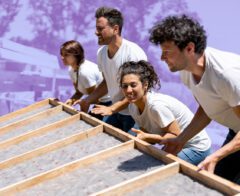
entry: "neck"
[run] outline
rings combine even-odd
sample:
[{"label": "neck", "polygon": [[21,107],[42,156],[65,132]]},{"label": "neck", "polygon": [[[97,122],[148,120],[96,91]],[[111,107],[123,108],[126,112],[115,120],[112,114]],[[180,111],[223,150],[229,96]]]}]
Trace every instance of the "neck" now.
[{"label": "neck", "polygon": [[122,37],[120,36],[116,36],[113,40],[108,46],[108,52],[109,58],[112,58],[116,53],[120,47],[122,43]]},{"label": "neck", "polygon": [[198,82],[201,80],[201,79],[204,73],[205,69],[205,57],[204,53],[200,55],[196,55],[196,56],[191,63],[187,71],[190,71],[191,72],[193,76],[197,83]]},{"label": "neck", "polygon": [[134,103],[138,108],[140,114],[142,114],[142,113],[144,110],[146,103],[147,100],[146,93],[141,99]]}]

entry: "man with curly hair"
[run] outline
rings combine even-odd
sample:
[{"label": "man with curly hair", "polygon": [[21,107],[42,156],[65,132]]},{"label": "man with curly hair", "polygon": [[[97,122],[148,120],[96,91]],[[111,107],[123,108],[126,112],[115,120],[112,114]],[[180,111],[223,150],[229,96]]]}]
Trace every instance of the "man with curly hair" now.
[{"label": "man with curly hair", "polygon": [[150,41],[155,44],[160,45],[162,52],[161,59],[167,63],[171,72],[180,71],[180,77],[183,82],[192,92],[199,104],[199,106],[191,122],[177,138],[162,141],[165,146],[165,150],[172,153],[177,154],[182,148],[187,141],[199,132],[213,120],[229,128],[229,132],[223,145],[221,148],[209,156],[202,162],[198,166],[225,178],[240,184],[240,94],[240,84],[239,80],[240,72],[240,56],[235,54],[207,47],[207,37],[204,28],[196,21],[185,15],[180,16],[169,16],[153,27],[151,31]]}]

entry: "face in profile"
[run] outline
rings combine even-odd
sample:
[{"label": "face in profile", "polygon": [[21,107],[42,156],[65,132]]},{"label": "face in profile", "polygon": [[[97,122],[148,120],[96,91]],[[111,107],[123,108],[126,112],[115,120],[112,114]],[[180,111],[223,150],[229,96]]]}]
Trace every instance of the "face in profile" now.
[{"label": "face in profile", "polygon": [[102,17],[101,17],[96,20],[96,30],[95,34],[97,35],[98,39],[98,44],[101,45],[107,45],[111,43],[114,37],[114,28],[112,27],[108,24],[108,20],[106,18]]},{"label": "face in profile", "polygon": [[182,70],[186,68],[187,64],[186,57],[184,53],[185,48],[182,52],[181,50],[177,47],[173,41],[169,41],[171,42],[164,42],[164,43],[160,45],[162,53],[161,54],[161,60],[167,63],[168,67],[171,72],[174,72]]},{"label": "face in profile", "polygon": [[140,80],[138,75],[132,74],[128,74],[124,76],[123,75],[121,86],[122,91],[124,95],[130,103],[134,103],[136,104],[141,101],[144,95],[146,94],[147,86],[142,84],[142,83]]},{"label": "face in profile", "polygon": [[61,52],[61,58],[64,65],[69,66],[71,66],[74,70],[77,65],[76,64],[76,58],[74,57],[75,56],[64,52]]}]

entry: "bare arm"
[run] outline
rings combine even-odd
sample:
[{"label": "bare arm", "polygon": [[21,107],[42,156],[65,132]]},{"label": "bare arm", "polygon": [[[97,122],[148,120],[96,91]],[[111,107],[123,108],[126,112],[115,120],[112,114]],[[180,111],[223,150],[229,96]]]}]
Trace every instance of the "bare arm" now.
[{"label": "bare arm", "polygon": [[[225,157],[235,152],[240,150],[240,130],[239,130],[235,137],[227,144],[225,145],[221,148],[209,156],[202,162],[198,165],[199,167],[204,169],[208,171],[213,173],[215,169],[215,167],[218,161],[219,161]],[[237,106],[233,108],[233,109],[237,116],[240,118],[240,106]]]},{"label": "bare arm", "polygon": [[73,105],[74,103],[75,102],[80,99],[83,95],[83,93],[82,93],[77,89],[75,88],[76,91],[75,92],[71,97],[71,98],[66,101],[65,103],[69,105]]},{"label": "bare arm", "polygon": [[181,151],[186,142],[197,134],[208,125],[211,121],[211,120],[204,111],[200,105],[192,120],[188,126],[185,129],[177,138],[164,140],[160,143],[165,145],[165,151],[175,154],[176,154]]},{"label": "bare arm", "polygon": [[114,113],[118,112],[124,109],[128,106],[129,103],[127,99],[125,97],[124,99],[117,102],[110,106],[96,105],[95,108],[94,108],[90,111],[95,114],[101,114],[102,116],[111,115]]},{"label": "bare arm", "polygon": [[179,139],[183,141],[184,143],[184,144],[193,137],[205,128],[211,121],[211,120],[204,111],[202,107],[200,106],[199,105],[198,109],[189,125],[187,126],[183,132],[179,135]]},{"label": "bare arm", "polygon": [[96,88],[96,85],[93,86],[85,89],[87,92],[87,94],[91,94]]},{"label": "bare arm", "polygon": [[92,91],[87,98],[80,100],[74,103],[74,105],[76,104],[80,104],[81,108],[82,111],[87,112],[89,108],[90,104],[97,103],[99,98],[106,94],[107,94],[108,90],[107,89],[107,85],[105,80],[103,80],[99,85],[99,86]]},{"label": "bare arm", "polygon": [[165,132],[166,133],[162,135],[158,134],[154,134],[146,133],[146,131],[143,131],[132,128],[132,131],[136,133],[138,138],[143,140],[149,143],[153,144],[161,142],[164,139],[174,138],[180,134],[180,129],[178,124],[176,120],[175,120],[172,122],[166,127],[161,130],[164,130]]}]

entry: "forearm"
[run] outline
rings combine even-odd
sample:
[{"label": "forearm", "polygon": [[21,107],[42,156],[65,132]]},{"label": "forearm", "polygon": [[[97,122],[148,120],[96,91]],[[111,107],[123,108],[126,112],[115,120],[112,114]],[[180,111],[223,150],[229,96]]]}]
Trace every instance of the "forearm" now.
[{"label": "forearm", "polygon": [[122,100],[117,102],[110,106],[110,108],[112,112],[112,113],[116,113],[124,109],[128,106],[129,103],[127,99],[125,98]]},{"label": "forearm", "polygon": [[82,97],[83,95],[80,91],[76,90],[76,91],[72,96],[70,99],[74,102]]},{"label": "forearm", "polygon": [[240,130],[233,139],[229,143],[225,145],[210,156],[214,157],[217,161],[219,161],[223,158],[235,152],[240,150]]},{"label": "forearm", "polygon": [[144,141],[148,141],[147,142],[152,144],[159,143],[164,139],[175,138],[176,136],[176,135],[169,133],[165,133],[167,134],[163,134],[165,135],[163,136],[156,134],[147,134],[146,140]]},{"label": "forearm", "polygon": [[101,84],[100,82],[100,85],[90,94],[89,95],[85,100],[90,104],[97,103],[99,98],[100,98],[106,94],[108,93],[106,81],[104,79]]},{"label": "forearm", "polygon": [[200,105],[192,120],[190,123],[179,136],[179,140],[183,141],[183,143],[185,143],[201,131],[211,122],[211,120],[204,111]]}]

